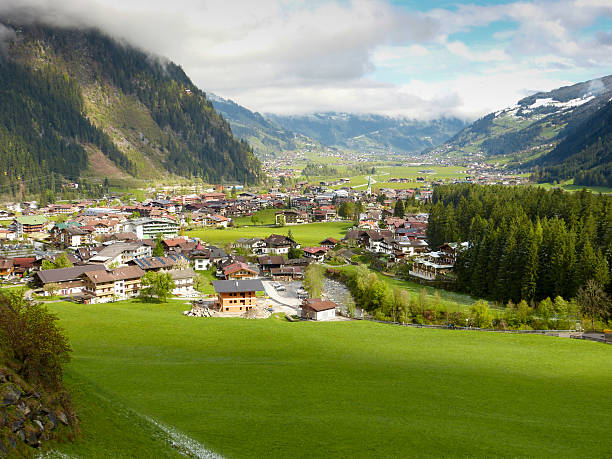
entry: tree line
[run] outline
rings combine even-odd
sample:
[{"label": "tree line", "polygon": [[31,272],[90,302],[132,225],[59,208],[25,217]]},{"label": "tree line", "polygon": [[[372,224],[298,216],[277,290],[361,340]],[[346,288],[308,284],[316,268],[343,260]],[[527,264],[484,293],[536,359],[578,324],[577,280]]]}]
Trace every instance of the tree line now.
[{"label": "tree line", "polygon": [[464,292],[502,302],[539,301],[549,297],[574,298],[580,288],[592,279],[609,292],[611,288],[612,242],[612,198],[604,195],[595,195],[585,190],[574,193],[530,187],[483,186],[461,184],[436,187],[433,194],[427,235],[430,246],[436,248],[445,242],[468,241],[469,247],[458,254],[455,270],[457,287]]}]

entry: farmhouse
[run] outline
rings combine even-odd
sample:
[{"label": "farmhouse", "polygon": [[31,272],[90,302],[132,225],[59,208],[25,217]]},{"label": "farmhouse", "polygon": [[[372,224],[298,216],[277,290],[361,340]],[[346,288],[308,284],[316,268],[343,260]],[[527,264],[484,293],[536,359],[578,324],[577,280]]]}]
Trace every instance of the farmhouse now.
[{"label": "farmhouse", "polygon": [[236,312],[247,311],[253,308],[256,304],[256,292],[264,290],[261,280],[257,279],[250,279],[248,280],[229,280],[213,281],[212,284],[218,296],[216,303],[216,307],[219,311],[226,312]]},{"label": "farmhouse", "polygon": [[303,318],[320,321],[329,320],[335,318],[335,309],[338,305],[330,300],[314,299],[307,299],[303,301],[301,309],[301,317]]}]

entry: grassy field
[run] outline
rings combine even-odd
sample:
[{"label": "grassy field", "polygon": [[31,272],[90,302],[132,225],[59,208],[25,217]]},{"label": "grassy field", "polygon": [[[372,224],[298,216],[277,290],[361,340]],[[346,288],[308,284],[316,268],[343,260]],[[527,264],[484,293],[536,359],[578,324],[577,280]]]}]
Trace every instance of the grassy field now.
[{"label": "grassy field", "polygon": [[[415,181],[417,177],[423,177],[428,181],[442,179],[444,180],[454,178],[465,178],[466,175],[465,170],[459,167],[441,166],[380,166],[376,168],[376,173],[373,177],[377,182],[372,184],[372,189],[388,188],[399,189],[420,188],[424,187],[424,183]],[[344,186],[348,186],[352,187],[367,184],[367,179],[364,175],[350,177],[349,183],[332,187],[336,189]],[[408,178],[412,181],[404,183],[387,182],[391,178]],[[418,172],[422,170],[433,170],[434,172],[429,174]]]},{"label": "grassy field", "polygon": [[[265,209],[258,210],[254,215],[258,220],[257,224],[262,225],[272,225],[276,223],[275,218],[275,213],[279,211],[279,209],[273,208],[269,208]],[[252,218],[251,216],[245,216],[241,217],[237,217],[233,219],[235,226],[242,226],[246,225],[251,226],[253,225]]]},{"label": "grassy field", "polygon": [[74,443],[56,445],[57,453],[70,457],[166,457],[174,455],[156,423],[166,426],[166,431],[186,436],[176,442],[206,447],[228,457],[403,457],[411,456],[604,457],[612,450],[612,419],[608,408],[612,405],[612,354],[605,344],[549,337],[462,331],[417,329],[363,322],[291,323],[275,318],[264,320],[224,319],[195,319],[182,316],[183,303],[149,304],[123,302],[101,305],[51,304],[72,342],[74,353],[66,378],[82,420],[83,435]]},{"label": "grassy field", "polygon": [[328,237],[333,237],[339,240],[345,235],[347,230],[354,225],[352,222],[332,222],[328,223],[315,223],[292,226],[278,227],[253,226],[222,229],[203,228],[187,232],[188,236],[201,238],[202,240],[214,245],[223,245],[231,243],[240,238],[246,238],[259,237],[264,238],[272,234],[280,234],[287,235],[290,230],[295,240],[304,246],[318,245],[320,242]]},{"label": "grassy field", "polygon": [[[441,301],[441,306],[444,306],[449,312],[460,311],[464,311],[474,304],[478,299],[466,294],[454,292],[419,284],[415,282],[395,278],[378,272],[372,271],[393,289],[395,287],[405,290],[410,293],[412,300],[416,301],[422,289],[426,292],[426,300],[433,303],[434,295],[437,291]],[[339,268],[344,271],[354,271],[357,267],[353,265]]]},{"label": "grassy field", "polygon": [[200,275],[204,276],[207,282],[205,283],[203,291],[201,293],[209,295],[214,295],[215,291],[213,287],[210,282],[218,280],[215,276],[215,269],[210,269],[208,270],[201,270],[195,271]]},{"label": "grassy field", "polygon": [[582,186],[573,184],[573,179],[572,179],[561,182],[559,185],[554,185],[550,183],[543,183],[536,185],[547,189],[551,189],[556,186],[560,186],[563,190],[570,191],[579,191],[585,188],[590,191],[594,193],[603,193],[607,194],[612,193],[612,187],[594,186]]}]

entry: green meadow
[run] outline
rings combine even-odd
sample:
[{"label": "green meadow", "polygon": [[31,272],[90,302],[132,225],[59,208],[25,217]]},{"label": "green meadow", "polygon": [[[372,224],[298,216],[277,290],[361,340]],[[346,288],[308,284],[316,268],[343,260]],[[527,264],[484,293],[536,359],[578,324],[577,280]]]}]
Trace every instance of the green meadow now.
[{"label": "green meadow", "polygon": [[317,245],[323,240],[329,237],[335,238],[339,240],[343,238],[347,230],[353,226],[353,222],[330,222],[328,223],[312,223],[300,225],[280,227],[256,226],[248,226],[223,229],[204,228],[192,230],[187,232],[188,236],[201,238],[202,240],[214,245],[224,245],[235,241],[240,238],[248,238],[259,237],[264,238],[272,234],[280,234],[287,235],[290,230],[295,240],[303,246],[308,246]]},{"label": "green meadow", "polygon": [[61,457],[178,457],[169,440],[198,456],[207,449],[227,457],[486,457],[607,457],[612,449],[612,389],[612,353],[606,344],[550,337],[467,331],[418,329],[359,321],[325,323],[305,322],[291,323],[276,317],[264,320],[187,318],[180,313],[187,307],[179,302],[160,304],[124,302],[103,305],[51,304],[73,345],[73,359],[66,369],[66,383],[73,393],[83,432],[74,443],[53,444],[54,454]]},{"label": "green meadow", "polygon": [[[387,275],[371,270],[392,289],[396,287],[400,289],[406,290],[415,301],[421,291],[424,291],[427,301],[433,302],[435,294],[439,295],[440,302],[440,306],[444,306],[450,312],[465,310],[474,304],[479,299],[466,294],[432,287],[407,280],[401,279]],[[339,269],[348,273],[355,271],[357,267],[354,265],[340,267]]]}]

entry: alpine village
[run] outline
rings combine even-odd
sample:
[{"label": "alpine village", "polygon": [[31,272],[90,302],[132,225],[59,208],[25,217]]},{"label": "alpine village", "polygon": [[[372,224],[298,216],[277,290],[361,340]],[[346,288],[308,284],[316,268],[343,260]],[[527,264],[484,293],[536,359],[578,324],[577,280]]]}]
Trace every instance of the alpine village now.
[{"label": "alpine village", "polygon": [[[45,7],[29,1],[0,8],[0,457],[611,457],[612,441],[612,75],[542,91],[530,91],[507,107],[473,118],[447,115],[438,118],[323,111],[304,115],[256,112],[196,86],[181,66],[131,40],[144,20],[122,39],[111,22],[80,19],[79,7]],[[421,19],[492,6],[486,3],[418,13]],[[94,17],[103,3],[130,18],[125,4],[85,1]],[[330,8],[374,8],[354,2],[323,2]],[[169,25],[190,13],[176,10],[166,18]],[[205,25],[218,33],[226,29],[213,21]],[[380,10],[408,8],[381,2]],[[182,1],[174,8],[204,8]],[[309,65],[309,53],[305,50],[299,65]],[[255,65],[252,85],[261,78]],[[397,13],[410,29],[411,19]]]}]

